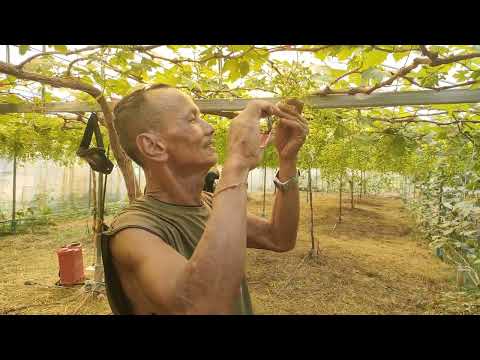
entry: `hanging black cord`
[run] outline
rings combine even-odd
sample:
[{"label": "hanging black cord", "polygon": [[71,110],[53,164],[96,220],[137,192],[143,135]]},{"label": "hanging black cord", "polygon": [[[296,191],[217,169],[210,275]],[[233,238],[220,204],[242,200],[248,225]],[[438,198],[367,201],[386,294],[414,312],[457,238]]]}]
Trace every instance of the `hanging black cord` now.
[{"label": "hanging black cord", "polygon": [[[105,174],[104,187],[102,195],[102,212],[105,216],[105,210],[106,194],[107,182],[108,174]],[[106,156],[107,160],[108,159],[110,147],[110,145],[108,145]],[[103,223],[103,220],[102,218],[102,222]],[[104,225],[102,224],[102,226]]]}]

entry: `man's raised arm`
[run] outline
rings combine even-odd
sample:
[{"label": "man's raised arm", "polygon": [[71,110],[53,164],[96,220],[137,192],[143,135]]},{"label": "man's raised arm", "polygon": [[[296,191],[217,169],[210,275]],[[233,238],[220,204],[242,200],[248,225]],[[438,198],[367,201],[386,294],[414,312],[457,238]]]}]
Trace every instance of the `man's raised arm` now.
[{"label": "man's raised arm", "polygon": [[299,111],[295,109],[286,107],[285,105],[278,105],[281,110],[288,113],[289,117],[281,118],[276,129],[274,142],[278,152],[280,165],[278,175],[278,179],[280,183],[279,188],[276,192],[271,219],[267,221],[255,215],[248,215],[248,247],[252,248],[263,249],[279,252],[289,251],[295,247],[299,220],[299,194],[297,174],[297,156],[299,151],[305,140],[308,133],[308,126],[306,120],[299,115]]},{"label": "man's raised arm", "polygon": [[140,290],[145,300],[157,313],[168,314],[227,314],[232,312],[235,301],[238,297],[241,283],[244,277],[247,230],[247,198],[245,185],[249,170],[257,165],[261,156],[259,126],[259,118],[266,115],[284,115],[276,106],[260,101],[253,101],[232,122],[229,134],[228,157],[224,165],[222,177],[219,182],[214,197],[212,211],[204,232],[192,256],[188,261],[155,236],[142,230],[134,229],[123,230],[112,239],[112,254],[117,263],[134,279],[130,285]]}]

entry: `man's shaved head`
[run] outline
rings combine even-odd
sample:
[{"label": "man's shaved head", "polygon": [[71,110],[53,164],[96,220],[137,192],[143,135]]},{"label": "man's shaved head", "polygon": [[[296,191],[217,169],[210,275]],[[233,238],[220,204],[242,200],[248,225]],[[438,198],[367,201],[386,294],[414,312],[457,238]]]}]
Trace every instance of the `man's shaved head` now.
[{"label": "man's shaved head", "polygon": [[175,168],[177,173],[182,171],[185,173],[198,171],[211,166],[218,160],[215,150],[212,144],[214,129],[210,124],[201,118],[200,110],[191,97],[176,89],[167,85],[154,85],[149,88],[138,90],[123,98],[116,106],[114,110],[114,124],[119,137],[120,144],[126,153],[131,159],[144,168],[152,166],[156,168],[161,164],[166,165],[171,169]]},{"label": "man's shaved head", "polygon": [[144,89],[137,90],[126,96],[114,107],[114,124],[122,147],[129,157],[139,165],[143,166],[142,157],[137,147],[136,140],[138,135],[153,129],[158,131],[162,125],[161,117],[158,110],[162,107],[168,109],[169,103],[157,104],[152,100],[153,94],[165,91],[178,91],[168,85],[162,84],[157,84]]}]

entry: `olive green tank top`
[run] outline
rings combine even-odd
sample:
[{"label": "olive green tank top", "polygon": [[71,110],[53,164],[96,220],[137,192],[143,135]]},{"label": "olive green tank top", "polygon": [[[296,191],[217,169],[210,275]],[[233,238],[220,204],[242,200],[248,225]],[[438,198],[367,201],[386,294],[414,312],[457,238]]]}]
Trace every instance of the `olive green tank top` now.
[{"label": "olive green tank top", "polygon": [[[102,255],[104,267],[105,279],[108,300],[114,314],[133,314],[131,303],[123,290],[118,276],[114,266],[108,240],[120,231],[129,228],[139,228],[157,235],[170,246],[187,259],[191,257],[198,243],[202,236],[212,208],[212,195],[206,192],[202,192],[203,205],[199,206],[185,206],[166,203],[147,195],[138,198],[117,214],[110,226],[102,235]],[[252,306],[247,284],[245,278],[241,284],[239,296],[235,304],[234,314],[253,314]]]}]

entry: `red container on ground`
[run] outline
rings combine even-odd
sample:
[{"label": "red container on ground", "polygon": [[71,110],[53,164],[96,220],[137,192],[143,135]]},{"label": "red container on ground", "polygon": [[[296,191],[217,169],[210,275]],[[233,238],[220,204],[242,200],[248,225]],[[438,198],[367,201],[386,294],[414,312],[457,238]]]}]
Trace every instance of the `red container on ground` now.
[{"label": "red container on ground", "polygon": [[83,253],[81,245],[79,243],[75,243],[68,246],[65,246],[57,250],[57,254],[59,263],[59,269],[60,285],[73,285],[78,284],[83,282],[85,278],[84,272],[83,259]]}]

